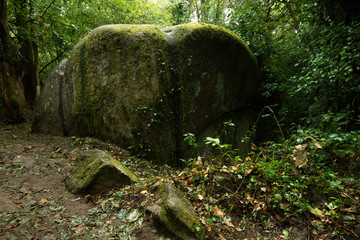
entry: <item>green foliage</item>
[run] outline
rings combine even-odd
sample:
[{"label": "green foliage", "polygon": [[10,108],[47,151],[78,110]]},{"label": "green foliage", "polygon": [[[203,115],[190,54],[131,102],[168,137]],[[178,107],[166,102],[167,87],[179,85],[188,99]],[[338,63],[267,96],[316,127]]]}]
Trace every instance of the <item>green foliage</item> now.
[{"label": "green foliage", "polygon": [[[264,143],[246,158],[240,158],[230,145],[222,143],[220,137],[207,137],[204,142],[214,148],[214,155],[208,159],[207,165],[199,160],[193,165],[191,181],[198,186],[193,196],[194,201],[199,201],[199,196],[205,195],[219,202],[225,202],[224,206],[232,206],[228,211],[241,213],[245,217],[266,224],[266,216],[275,212],[285,219],[296,217],[300,219],[310,219],[314,234],[327,231],[338,237],[344,235],[344,229],[353,227],[356,220],[357,190],[360,176],[357,170],[360,166],[360,131],[346,131],[346,126],[349,121],[350,114],[331,114],[321,115],[317,124],[309,124],[314,128],[308,129],[300,127],[290,133],[288,139],[283,139],[280,143],[271,141]],[[299,168],[295,163],[298,156],[294,153],[301,150],[309,160]],[[218,217],[210,214],[207,218],[207,225],[222,221]],[[222,179],[228,179],[225,184],[218,182]],[[194,140],[191,135],[187,135],[188,139]],[[220,183],[222,190],[216,190]],[[212,209],[212,205],[208,205],[208,209]]]},{"label": "green foliage", "polygon": [[167,7],[169,10],[171,14],[172,22],[175,25],[191,22],[191,2],[187,1],[174,0],[170,0]]},{"label": "green foliage", "polygon": [[[294,65],[298,71],[289,80],[291,83],[291,87],[286,94],[286,98],[290,99],[301,99],[299,108],[304,111],[303,116],[313,116],[319,113],[333,112],[335,113],[342,112],[346,109],[359,111],[359,103],[360,79],[359,81],[360,68],[359,64],[360,58],[360,47],[359,43],[360,25],[358,22],[347,26],[343,24],[324,26],[315,26],[304,29],[303,33],[304,37],[310,38],[312,36],[310,43],[313,48],[313,53],[309,55],[306,59],[302,59]],[[289,86],[289,82],[283,82],[284,85]]]},{"label": "green foliage", "polygon": [[72,0],[42,0],[38,1],[27,1],[27,12],[21,13],[14,3],[14,1],[9,1],[9,11],[10,27],[12,31],[12,35],[17,37],[22,30],[18,25],[15,20],[19,14],[26,14],[31,20],[31,28],[34,33],[31,36],[33,40],[38,46],[39,62],[40,66],[39,69],[41,80],[44,82],[50,70],[62,59],[67,57],[73,47],[76,43],[93,29],[99,26],[107,24],[155,24],[161,26],[165,26],[170,25],[170,20],[171,16],[165,9],[166,5],[148,1],[136,0],[110,0],[106,1]]},{"label": "green foliage", "polygon": [[186,133],[185,135],[184,133],[184,141],[186,142],[196,150],[198,148],[198,144],[196,142],[196,136],[194,134],[190,133]]},{"label": "green foliage", "polygon": [[280,104],[279,117],[285,119],[284,123],[288,126],[292,123],[304,123],[312,117],[320,114],[344,112],[347,110],[354,111],[353,118],[360,113],[359,86],[360,69],[359,64],[359,22],[355,21],[344,23],[334,21],[327,15],[329,10],[327,4],[317,4],[312,1],[304,0],[297,0],[288,5],[286,1],[251,1],[245,0],[232,4],[227,26],[245,40],[259,60],[263,81],[263,94],[270,102]]}]

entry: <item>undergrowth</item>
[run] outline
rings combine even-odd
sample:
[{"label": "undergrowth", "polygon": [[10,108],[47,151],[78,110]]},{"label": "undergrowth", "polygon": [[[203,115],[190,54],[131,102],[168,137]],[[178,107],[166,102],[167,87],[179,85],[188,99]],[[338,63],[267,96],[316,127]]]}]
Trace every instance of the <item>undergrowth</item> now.
[{"label": "undergrowth", "polygon": [[[346,118],[341,114],[334,115],[329,114],[320,116],[318,124],[312,124],[313,128],[298,127],[291,132],[288,137],[277,142],[273,141],[265,142],[258,147],[252,143],[252,152],[246,157],[240,157],[232,146],[221,141],[222,136],[214,137],[208,137],[204,142],[214,147],[214,153],[213,157],[192,159],[188,161],[187,171],[182,177],[183,183],[188,184],[189,194],[194,202],[203,202],[207,211],[203,217],[206,225],[222,222],[238,231],[246,231],[246,224],[249,220],[257,222],[262,225],[264,230],[275,224],[284,228],[281,237],[291,239],[290,226],[298,225],[310,230],[311,239],[358,239],[360,234],[360,186],[358,170],[360,166],[360,131],[344,129]],[[198,144],[194,135],[187,133],[184,140],[197,149]],[[230,126],[227,121],[225,128]]]}]

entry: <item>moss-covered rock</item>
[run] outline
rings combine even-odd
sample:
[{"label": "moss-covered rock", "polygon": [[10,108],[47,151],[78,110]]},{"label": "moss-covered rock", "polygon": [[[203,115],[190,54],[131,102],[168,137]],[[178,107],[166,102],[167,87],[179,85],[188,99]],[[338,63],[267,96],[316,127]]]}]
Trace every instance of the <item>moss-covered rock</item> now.
[{"label": "moss-covered rock", "polygon": [[[233,112],[239,112],[254,107],[258,93],[258,72],[256,60],[249,49],[238,36],[228,30],[208,24],[185,24],[161,30],[154,25],[108,25],[97,28],[77,44],[68,60],[61,63],[49,76],[38,104],[32,128],[34,132],[71,135],[90,136],[113,142],[125,147],[131,147],[145,153],[148,159],[160,163],[172,164],[187,151],[182,138],[183,134],[189,132],[199,136],[204,132],[208,133],[210,129],[219,128],[217,123]],[[248,128],[242,128],[240,132],[245,133]]]},{"label": "moss-covered rock", "polygon": [[80,155],[75,161],[68,175],[65,179],[66,186],[69,191],[75,193],[96,193],[108,190],[115,187],[124,186],[138,181],[137,177],[121,163],[105,152],[100,150],[89,150]]},{"label": "moss-covered rock", "polygon": [[196,239],[199,230],[201,231],[201,226],[199,218],[193,210],[191,203],[185,198],[182,192],[175,188],[170,184],[163,183],[155,188],[155,193],[158,198],[158,200],[155,205],[147,207],[147,210],[152,213],[155,217],[163,223],[166,228],[174,234],[181,239]]},{"label": "moss-covered rock", "polygon": [[48,76],[48,80],[42,90],[42,93],[39,97],[32,125],[32,131],[48,134],[61,135],[68,135],[68,130],[72,124],[72,120],[74,104],[74,83],[68,70],[69,68],[69,60],[64,58]]},{"label": "moss-covered rock", "polygon": [[[184,133],[190,132],[198,136],[200,141],[209,136],[214,137],[223,130],[223,123],[231,112],[231,119],[236,118],[241,121],[235,121],[237,132],[235,132],[233,142],[237,148],[244,148],[239,140],[249,128],[257,113],[243,115],[244,110],[254,109],[259,97],[259,73],[256,59],[248,47],[236,34],[223,28],[207,24],[191,23],[164,29],[169,40],[174,68],[173,77],[179,90],[177,99],[179,103],[177,111],[179,116],[177,123],[180,139]],[[186,151],[186,145],[182,139],[178,140],[182,152]]]}]

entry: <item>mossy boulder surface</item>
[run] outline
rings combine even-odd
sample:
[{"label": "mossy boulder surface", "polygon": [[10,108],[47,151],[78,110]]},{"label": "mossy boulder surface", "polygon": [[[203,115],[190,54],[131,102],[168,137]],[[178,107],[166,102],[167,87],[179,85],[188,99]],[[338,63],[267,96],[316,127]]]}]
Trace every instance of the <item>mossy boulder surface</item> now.
[{"label": "mossy boulder surface", "polygon": [[[223,28],[207,24],[191,23],[163,29],[169,41],[172,64],[175,66],[172,75],[176,82],[175,87],[179,90],[176,97],[178,118],[177,126],[179,139],[177,140],[181,152],[186,152],[188,147],[182,139],[183,134],[190,132],[196,135],[201,142],[208,136],[215,137],[223,131],[225,121],[233,120],[236,126],[231,141],[236,148],[246,151],[246,146],[241,146],[241,140],[251,127],[251,123],[255,120],[257,112],[253,111],[259,103],[259,74],[257,60],[247,45],[234,33]],[[206,146],[202,145],[200,149],[203,153]]]},{"label": "mossy boulder surface", "polygon": [[193,210],[191,203],[185,198],[183,193],[170,184],[166,183],[162,183],[154,189],[157,196],[158,200],[155,205],[147,207],[147,210],[152,213],[155,217],[163,223],[166,228],[174,234],[181,239],[196,239],[197,232],[196,228],[201,229],[200,219]]},{"label": "mossy boulder surface", "polygon": [[[61,63],[49,76],[38,104],[32,127],[33,132],[40,132],[54,134],[89,136],[98,138],[141,151],[150,160],[160,163],[172,164],[181,157],[186,150],[182,137],[184,133],[190,132],[199,137],[205,130],[219,128],[214,123],[219,121],[231,113],[255,108],[259,81],[256,59],[243,41],[233,33],[222,28],[206,24],[185,24],[161,30],[154,25],[108,25],[97,28],[77,44],[69,58]],[[244,132],[249,129],[240,129]]]},{"label": "mossy boulder surface", "polygon": [[138,178],[127,168],[121,163],[105,152],[100,150],[89,150],[80,155],[75,161],[68,175],[65,179],[66,186],[69,191],[75,193],[97,193],[108,190],[115,187],[124,186],[138,181]]}]

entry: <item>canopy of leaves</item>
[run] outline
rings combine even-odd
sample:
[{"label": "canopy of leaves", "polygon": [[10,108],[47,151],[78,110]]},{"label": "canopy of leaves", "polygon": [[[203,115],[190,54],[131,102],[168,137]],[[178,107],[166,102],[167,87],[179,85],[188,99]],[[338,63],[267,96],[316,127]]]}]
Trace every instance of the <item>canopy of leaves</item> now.
[{"label": "canopy of leaves", "polygon": [[[38,44],[38,49],[41,79],[44,81],[49,71],[55,64],[68,55],[75,44],[91,30],[99,26],[107,24],[154,24],[162,26],[167,26],[170,22],[171,16],[164,8],[165,6],[151,2],[139,0],[109,0],[105,1],[75,0],[45,0],[35,1],[29,0],[25,2],[27,6],[26,12],[21,13],[26,15],[31,22],[31,26],[33,33],[28,32],[35,44]],[[10,24],[12,35],[17,44],[19,32],[24,31],[17,25],[16,18],[20,13],[15,1],[8,2]]]}]

